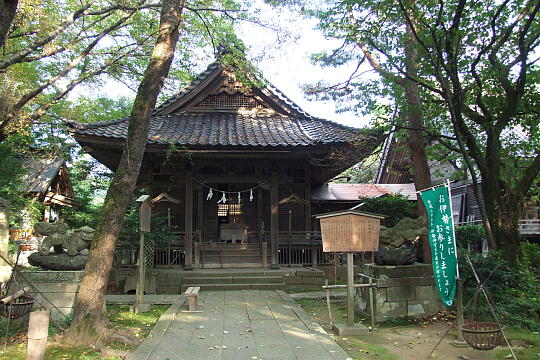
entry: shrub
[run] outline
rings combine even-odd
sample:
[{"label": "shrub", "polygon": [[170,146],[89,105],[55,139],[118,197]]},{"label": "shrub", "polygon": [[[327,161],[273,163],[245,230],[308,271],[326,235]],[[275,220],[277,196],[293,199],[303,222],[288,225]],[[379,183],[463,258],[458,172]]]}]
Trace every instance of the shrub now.
[{"label": "shrub", "polygon": [[538,276],[540,276],[540,245],[538,244],[527,242],[522,242],[522,248],[523,264],[526,266]]},{"label": "shrub", "polygon": [[469,224],[461,226],[455,228],[456,242],[457,246],[462,249],[468,249],[470,248],[477,251],[481,251],[482,241],[486,238],[484,226],[480,225]]},{"label": "shrub", "polygon": [[359,207],[359,211],[363,211],[375,213],[387,216],[386,218],[381,221],[381,225],[388,227],[393,227],[403,218],[417,218],[418,216],[416,204],[407,200],[403,195],[394,195],[392,196],[387,196],[376,198],[360,198],[363,204]]},{"label": "shrub", "polygon": [[[519,327],[526,327],[534,331],[540,330],[540,284],[535,275],[528,267],[523,265],[518,268],[512,268],[508,262],[502,259],[499,252],[491,251],[486,257],[476,254],[468,254],[481,282],[486,281],[485,287],[495,306],[496,313],[502,323]],[[460,268],[460,275],[464,282],[464,305],[471,299],[476,289],[477,281],[462,251],[459,258]],[[493,317],[483,295],[480,292],[477,306],[471,304],[465,311],[465,316],[480,321],[494,321]],[[487,282],[490,272],[497,267]]]},{"label": "shrub", "polygon": [[[138,204],[132,204],[125,215],[124,221],[124,225],[119,236],[119,241],[123,246],[130,245],[134,248],[139,247],[139,208]],[[169,242],[176,240],[176,236],[172,231],[171,227],[167,226],[167,219],[159,214],[152,213],[151,220],[151,232],[145,235],[145,241],[154,241],[155,248],[165,248]]]}]

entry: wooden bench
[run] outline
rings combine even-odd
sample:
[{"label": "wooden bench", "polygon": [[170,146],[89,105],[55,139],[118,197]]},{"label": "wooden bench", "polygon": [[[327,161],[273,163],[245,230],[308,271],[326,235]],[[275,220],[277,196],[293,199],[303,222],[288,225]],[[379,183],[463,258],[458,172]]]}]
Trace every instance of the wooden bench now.
[{"label": "wooden bench", "polygon": [[196,311],[197,302],[198,294],[200,290],[200,287],[188,287],[186,291],[185,290],[185,295],[188,296],[189,300],[189,311]]}]

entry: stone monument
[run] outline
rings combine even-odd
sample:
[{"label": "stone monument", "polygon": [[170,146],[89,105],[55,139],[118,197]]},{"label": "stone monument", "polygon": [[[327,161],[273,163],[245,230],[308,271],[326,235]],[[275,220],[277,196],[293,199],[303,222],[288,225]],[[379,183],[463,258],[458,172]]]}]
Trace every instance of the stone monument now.
[{"label": "stone monument", "polygon": [[375,255],[375,263],[378,265],[409,265],[416,262],[416,250],[413,243],[418,236],[427,235],[426,219],[422,217],[416,219],[406,218],[401,219],[394,227],[390,227],[380,226],[380,243],[379,250]]},{"label": "stone monument", "polygon": [[[50,223],[40,222],[35,225],[35,232],[45,236],[38,252],[34,253],[29,256],[28,260],[31,265],[38,266],[50,270],[83,270],[88,258],[89,249],[93,238],[94,230],[88,226],[84,226],[78,229],[70,230],[67,225],[61,222]],[[50,252],[51,246],[55,252]]]}]

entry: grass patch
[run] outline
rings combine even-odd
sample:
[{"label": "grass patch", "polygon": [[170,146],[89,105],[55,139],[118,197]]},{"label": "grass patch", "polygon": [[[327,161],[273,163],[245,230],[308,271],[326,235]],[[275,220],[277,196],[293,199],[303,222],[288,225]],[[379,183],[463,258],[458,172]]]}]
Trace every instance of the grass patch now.
[{"label": "grass patch", "polygon": [[[109,306],[106,317],[110,322],[109,327],[116,329],[133,329],[137,336],[141,339],[146,338],[157,320],[170,307],[167,305],[156,305],[151,307],[150,311],[138,314],[129,313],[129,306]],[[97,351],[90,347],[73,347],[63,346],[58,342],[62,334],[55,335],[56,332],[50,331],[49,342],[45,357],[48,360],[64,360],[69,359],[92,360],[119,360],[119,357],[104,357]],[[0,346],[0,359],[21,360],[26,360],[26,329],[19,328],[20,336],[15,335],[11,338],[5,351],[3,352],[3,345]],[[122,343],[117,342],[108,345],[109,348],[114,349],[130,351],[134,350],[138,346],[127,346]]]},{"label": "grass patch", "polygon": [[[532,332],[528,330],[509,327],[505,328],[505,334],[512,344],[514,352],[519,359],[540,359],[540,334],[537,332]],[[507,347],[506,349],[497,352],[496,359],[504,359],[511,354]]]},{"label": "grass patch", "polygon": [[[347,337],[336,337],[335,339],[340,346],[354,359],[371,360],[395,360],[399,358],[382,346],[366,342],[357,336],[349,336]],[[299,305],[319,323],[324,328],[330,332],[328,312],[325,300],[297,299],[296,302]],[[331,308],[332,315],[334,324],[345,324],[347,321],[347,313],[346,304],[342,302],[331,301]],[[356,320],[367,320],[357,314]]]},{"label": "grass patch", "polygon": [[397,355],[390,353],[387,349],[382,346],[368,343],[355,336],[351,336],[344,338],[336,337],[336,340],[341,347],[354,359],[363,360],[396,360],[400,358]]},{"label": "grass patch", "polygon": [[303,286],[299,287],[293,287],[287,288],[284,290],[285,292],[290,294],[303,293],[315,292],[319,292],[323,291],[321,287],[319,286]]}]

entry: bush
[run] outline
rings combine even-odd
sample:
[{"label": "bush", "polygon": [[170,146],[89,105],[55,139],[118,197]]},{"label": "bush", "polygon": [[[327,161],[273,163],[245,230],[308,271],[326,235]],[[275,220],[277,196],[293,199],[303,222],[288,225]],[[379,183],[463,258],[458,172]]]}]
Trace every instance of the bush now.
[{"label": "bush", "polygon": [[358,210],[363,211],[370,212],[387,216],[386,218],[381,221],[381,225],[388,227],[393,227],[403,218],[417,218],[418,216],[416,203],[408,201],[403,195],[394,195],[392,196],[387,196],[376,198],[361,198],[362,204]]},{"label": "bush", "polygon": [[[486,281],[485,288],[495,305],[496,313],[502,323],[519,327],[526,327],[533,331],[540,331],[540,285],[535,275],[528,267],[523,265],[519,268],[512,268],[508,262],[502,259],[499,252],[491,251],[487,257],[475,254],[468,254],[481,282]],[[459,258],[460,268],[460,275],[464,282],[464,305],[472,298],[477,285],[474,275],[462,251]],[[494,321],[493,317],[483,295],[480,292],[477,306],[471,304],[465,311],[465,317],[480,321]],[[497,267],[487,282],[490,272]]]},{"label": "bush", "polygon": [[[171,227],[167,226],[167,219],[159,214],[152,213],[151,220],[151,232],[145,235],[145,241],[153,241],[156,248],[161,249],[165,248],[168,243],[177,239],[176,235],[172,231]],[[119,236],[119,241],[123,246],[130,245],[135,249],[139,246],[139,204],[132,204],[125,215],[124,224]]]},{"label": "bush", "polygon": [[477,251],[481,251],[482,241],[486,238],[484,226],[480,225],[469,224],[461,226],[455,228],[456,241],[457,247],[463,249],[471,249]]},{"label": "bush", "polygon": [[540,245],[538,244],[527,242],[522,242],[522,248],[523,264],[536,274],[537,277],[540,276]]}]

